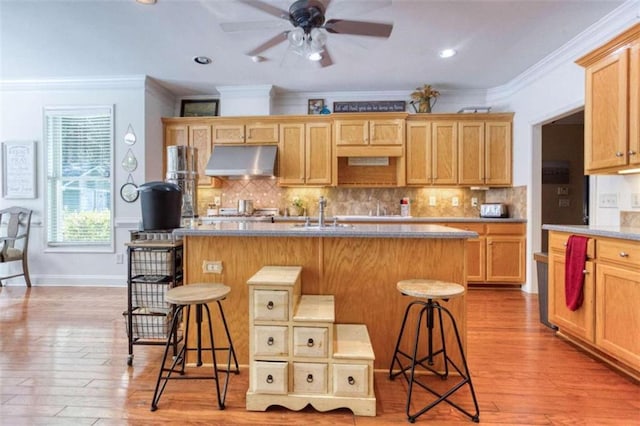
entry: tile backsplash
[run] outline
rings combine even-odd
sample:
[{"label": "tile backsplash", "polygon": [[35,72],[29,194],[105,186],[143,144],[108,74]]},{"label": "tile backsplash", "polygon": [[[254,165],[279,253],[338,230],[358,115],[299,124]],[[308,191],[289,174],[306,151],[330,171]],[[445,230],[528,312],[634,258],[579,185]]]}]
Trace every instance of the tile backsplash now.
[{"label": "tile backsplash", "polygon": [[[280,214],[285,214],[285,209],[291,206],[295,197],[301,199],[308,215],[317,215],[319,197],[324,196],[327,200],[327,215],[361,215],[376,214],[379,205],[381,214],[400,214],[400,199],[407,196],[411,201],[411,215],[425,217],[477,217],[479,213],[479,205],[486,202],[503,202],[509,206],[510,217],[526,218],[526,187],[501,188],[486,190],[472,190],[468,188],[435,188],[431,187],[419,188],[408,187],[398,188],[355,188],[345,187],[311,188],[307,187],[293,188],[280,188],[275,179],[257,179],[255,180],[226,180],[220,189],[200,187],[198,191],[198,211],[200,215],[205,215],[208,204],[213,202],[215,196],[221,196],[222,207],[236,207],[238,199],[253,199],[255,208],[269,208],[276,207],[280,209]],[[478,207],[472,207],[472,198],[477,198]]]}]

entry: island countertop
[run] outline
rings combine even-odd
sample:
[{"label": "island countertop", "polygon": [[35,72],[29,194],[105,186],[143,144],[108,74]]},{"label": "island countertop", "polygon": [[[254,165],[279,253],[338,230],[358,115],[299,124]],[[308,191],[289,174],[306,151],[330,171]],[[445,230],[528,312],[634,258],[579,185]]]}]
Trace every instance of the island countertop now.
[{"label": "island countertop", "polygon": [[334,227],[331,223],[321,228],[312,225],[307,227],[303,224],[256,222],[217,222],[209,224],[204,224],[175,229],[174,234],[181,236],[235,236],[258,237],[329,237],[334,238],[338,237],[355,238],[422,238],[459,239],[478,238],[478,233],[439,225],[429,224],[339,224]]},{"label": "island countertop", "polygon": [[609,225],[565,225],[543,224],[542,229],[546,230],[593,236],[605,237],[622,239],[640,241],[640,228],[636,227]]}]

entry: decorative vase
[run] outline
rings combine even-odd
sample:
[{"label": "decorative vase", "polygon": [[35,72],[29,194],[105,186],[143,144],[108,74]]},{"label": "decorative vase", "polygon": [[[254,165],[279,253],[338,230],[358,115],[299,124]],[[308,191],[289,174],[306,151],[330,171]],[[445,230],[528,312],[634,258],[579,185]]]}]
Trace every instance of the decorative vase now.
[{"label": "decorative vase", "polygon": [[432,112],[432,108],[431,99],[433,98],[427,98],[425,99],[420,101],[419,104],[419,108],[418,112],[421,113],[430,113]]},{"label": "decorative vase", "polygon": [[301,216],[302,214],[303,209],[301,207],[295,206],[290,206],[289,209],[289,215],[292,216]]}]

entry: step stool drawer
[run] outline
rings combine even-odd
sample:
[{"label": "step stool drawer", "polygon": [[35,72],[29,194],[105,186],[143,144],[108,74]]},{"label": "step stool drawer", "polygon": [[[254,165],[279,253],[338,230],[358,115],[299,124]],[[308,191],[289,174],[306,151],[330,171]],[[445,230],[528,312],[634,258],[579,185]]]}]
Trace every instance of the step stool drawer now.
[{"label": "step stool drawer", "polygon": [[333,393],[338,396],[347,396],[351,397],[360,396],[368,396],[369,392],[369,367],[365,364],[333,364]]},{"label": "step stool drawer", "polygon": [[323,394],[327,393],[327,375],[328,365],[320,363],[293,363],[293,372],[294,378],[293,389],[294,393],[298,393],[307,394],[311,393],[316,394]]},{"label": "step stool drawer", "polygon": [[252,389],[254,393],[277,394],[286,394],[288,391],[288,364],[285,362],[265,362],[255,361],[251,370],[251,379]]},{"label": "step stool drawer", "polygon": [[324,327],[294,327],[293,332],[293,356],[316,357],[321,357],[326,358],[328,355],[328,328]]},{"label": "step stool drawer", "polygon": [[288,326],[254,326],[254,355],[261,356],[283,356],[288,354]]},{"label": "step stool drawer", "polygon": [[288,310],[288,291],[284,290],[255,290],[254,295],[254,320],[280,321],[284,321],[288,320],[289,313]]}]

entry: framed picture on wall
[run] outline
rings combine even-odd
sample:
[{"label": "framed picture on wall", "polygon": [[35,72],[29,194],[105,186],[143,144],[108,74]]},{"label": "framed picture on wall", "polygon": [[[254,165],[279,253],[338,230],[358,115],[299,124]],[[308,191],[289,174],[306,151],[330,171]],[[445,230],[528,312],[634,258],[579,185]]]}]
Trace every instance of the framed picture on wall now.
[{"label": "framed picture on wall", "polygon": [[31,199],[36,198],[36,141],[7,141],[2,143],[2,196],[7,199]]},{"label": "framed picture on wall", "polygon": [[308,102],[308,114],[320,114],[324,106],[324,99],[309,99]]},{"label": "framed picture on wall", "polygon": [[196,117],[217,116],[219,113],[219,100],[215,99],[183,99],[181,102],[181,110],[180,117]]}]

